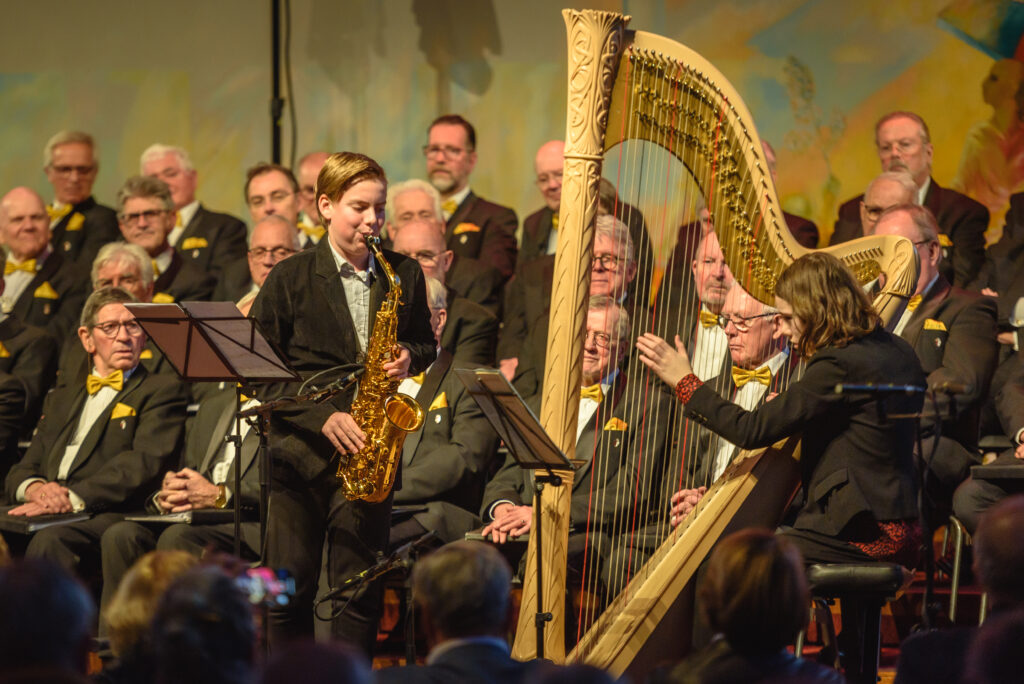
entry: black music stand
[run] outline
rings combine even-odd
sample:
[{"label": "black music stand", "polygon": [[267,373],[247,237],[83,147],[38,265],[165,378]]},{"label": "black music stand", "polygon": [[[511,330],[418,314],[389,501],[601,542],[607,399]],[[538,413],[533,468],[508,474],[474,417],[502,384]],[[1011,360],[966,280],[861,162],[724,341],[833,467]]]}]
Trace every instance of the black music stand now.
[{"label": "black music stand", "polygon": [[[242,386],[250,382],[296,381],[301,379],[259,331],[255,320],[243,316],[232,302],[184,302],[169,304],[126,304],[126,308],[131,312],[150,338],[185,381],[235,382],[237,407],[234,434],[227,438],[235,447],[233,470],[234,502],[234,555],[241,556],[241,426]],[[267,463],[266,434],[267,426],[256,424],[260,438],[258,466],[260,488],[259,516],[261,541],[265,533],[269,468]]]},{"label": "black music stand", "polygon": [[544,632],[546,623],[553,619],[552,613],[543,611],[543,589],[541,503],[541,495],[544,485],[560,486],[563,482],[554,470],[573,471],[579,466],[568,459],[554,443],[515,389],[499,371],[490,369],[456,369],[457,376],[480,407],[520,467],[533,472],[534,485],[532,530],[536,538],[536,564],[537,592],[535,622],[537,633],[537,659],[544,658]]}]

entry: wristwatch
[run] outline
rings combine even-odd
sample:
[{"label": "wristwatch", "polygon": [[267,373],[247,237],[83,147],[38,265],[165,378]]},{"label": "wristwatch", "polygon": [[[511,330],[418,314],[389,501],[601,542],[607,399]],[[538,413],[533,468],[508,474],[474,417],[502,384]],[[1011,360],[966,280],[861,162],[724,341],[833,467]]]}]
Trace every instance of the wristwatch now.
[{"label": "wristwatch", "polygon": [[222,509],[226,508],[227,504],[227,498],[226,487],[223,483],[219,485],[217,485],[218,489],[218,495],[214,503],[214,507],[218,509]]}]

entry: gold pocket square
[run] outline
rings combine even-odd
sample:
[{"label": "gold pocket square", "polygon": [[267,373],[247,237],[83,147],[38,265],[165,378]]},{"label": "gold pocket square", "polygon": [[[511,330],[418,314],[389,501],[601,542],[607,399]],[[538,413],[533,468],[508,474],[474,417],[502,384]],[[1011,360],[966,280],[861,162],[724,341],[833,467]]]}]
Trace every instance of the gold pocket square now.
[{"label": "gold pocket square", "polygon": [[622,420],[616,417],[612,417],[604,426],[604,430],[624,431],[628,429],[628,424]]},{"label": "gold pocket square", "polygon": [[929,330],[946,331],[947,329],[945,325],[940,321],[930,318],[925,320],[923,328],[925,330]]},{"label": "gold pocket square", "polygon": [[128,405],[118,402],[113,408],[110,419],[113,420],[137,415],[136,414],[136,410]]},{"label": "gold pocket square", "polygon": [[84,215],[76,212],[70,218],[66,226],[66,231],[77,231],[81,230],[85,219]]},{"label": "gold pocket square", "polygon": [[948,235],[939,232],[938,237],[938,241],[941,247],[952,247],[953,243],[951,239]]},{"label": "gold pocket square", "polygon": [[33,294],[34,298],[53,299],[58,299],[59,295],[46,280],[43,284],[36,288]]},{"label": "gold pocket square", "polygon": [[459,223],[453,231],[455,235],[473,232],[480,232],[481,228],[475,224],[469,223]]},{"label": "gold pocket square", "polygon": [[11,355],[10,351],[0,342],[0,358],[9,358]]},{"label": "gold pocket square", "polygon": [[153,359],[154,356],[152,350],[148,349],[143,349],[139,355],[140,360],[144,360]]},{"label": "gold pocket square", "polygon": [[428,412],[433,410],[442,408],[446,408],[448,405],[446,397],[446,394],[443,390],[440,394],[435,397],[433,401],[428,408]]},{"label": "gold pocket square", "polygon": [[152,303],[158,303],[162,304],[167,303],[173,303],[176,301],[172,295],[165,293],[161,292],[153,295],[152,299]]},{"label": "gold pocket square", "polygon": [[208,247],[208,243],[206,239],[202,237],[191,237],[184,240],[179,248],[184,251]]}]

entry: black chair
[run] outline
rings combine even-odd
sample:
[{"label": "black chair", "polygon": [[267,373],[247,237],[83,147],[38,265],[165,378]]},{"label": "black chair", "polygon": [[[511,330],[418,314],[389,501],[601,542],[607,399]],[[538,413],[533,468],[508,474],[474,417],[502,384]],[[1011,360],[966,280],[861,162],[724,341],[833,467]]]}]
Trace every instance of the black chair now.
[{"label": "black chair", "polygon": [[[839,659],[844,669],[847,680],[854,684],[876,684],[880,646],[880,615],[882,606],[896,598],[910,581],[912,574],[901,565],[890,563],[865,563],[861,564],[816,564],[807,568],[807,578],[818,615],[819,627],[825,631],[823,642],[828,646],[839,643],[834,633],[830,607],[837,599],[841,602],[842,628]],[[797,657],[802,655],[804,634],[797,639],[796,652]]]}]

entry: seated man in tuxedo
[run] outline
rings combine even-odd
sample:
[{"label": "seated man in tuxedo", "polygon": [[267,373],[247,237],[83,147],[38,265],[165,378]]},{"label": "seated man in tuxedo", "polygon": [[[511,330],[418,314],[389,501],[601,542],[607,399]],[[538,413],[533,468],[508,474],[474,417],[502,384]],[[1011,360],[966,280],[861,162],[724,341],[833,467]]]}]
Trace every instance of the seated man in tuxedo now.
[{"label": "seated man in tuxedo", "polygon": [[168,236],[168,242],[187,261],[198,267],[201,272],[212,274],[218,282],[224,269],[230,263],[244,260],[247,230],[245,224],[234,216],[209,210],[195,198],[198,177],[186,149],[156,143],[150,146],[142,153],[140,160],[140,174],[161,179],[170,190],[176,213],[176,221]]},{"label": "seated man in tuxedo", "polygon": [[512,276],[516,265],[517,251],[515,237],[518,221],[514,210],[485,200],[474,194],[469,185],[469,177],[477,160],[475,128],[460,115],[449,114],[436,118],[428,128],[428,140],[424,150],[429,181],[441,193],[443,217],[447,224],[447,246],[461,257],[474,258],[500,271],[505,279]]},{"label": "seated man in tuxedo", "polygon": [[54,191],[54,202],[46,208],[50,221],[50,242],[54,251],[85,270],[103,245],[120,239],[115,210],[98,204],[92,196],[93,185],[97,176],[99,164],[95,143],[91,135],[80,131],[60,131],[47,141],[44,156],[47,161],[44,170]]},{"label": "seated man in tuxedo", "polygon": [[418,561],[414,567],[412,579],[414,599],[418,607],[430,652],[426,664],[387,668],[376,671],[379,684],[408,684],[422,682],[493,682],[497,684],[513,684],[537,680],[533,664],[512,660],[506,638],[512,624],[510,588],[512,573],[508,563],[496,549],[480,542],[462,541],[448,545]]},{"label": "seated man in tuxedo", "polygon": [[[301,250],[297,230],[283,216],[272,214],[266,216],[254,225],[249,240],[248,258],[243,264],[248,279],[245,294],[238,298],[237,305],[243,315],[248,315],[251,306],[271,269],[279,262]],[[214,298],[219,301],[223,296]]]},{"label": "seated man in tuxedo", "polygon": [[404,379],[399,387],[399,391],[415,398],[423,409],[425,418],[422,429],[407,436],[403,446],[401,486],[395,490],[394,503],[396,507],[423,508],[404,521],[393,514],[389,545],[394,548],[433,530],[444,543],[463,538],[464,534],[482,524],[477,516],[487,478],[498,466],[496,459],[498,437],[476,402],[456,375],[455,369],[474,368],[478,364],[461,361],[442,346],[443,331],[447,323],[446,290],[440,281],[428,276],[426,280],[432,328],[439,347],[438,357],[422,375]]},{"label": "seated man in tuxedo", "polygon": [[542,255],[554,255],[557,244],[557,234],[564,160],[564,142],[560,140],[553,140],[545,143],[539,148],[535,156],[534,165],[537,186],[543,197],[545,206],[528,216],[523,223],[518,259],[519,266]]},{"label": "seated man in tuxedo", "polygon": [[[235,385],[207,383],[197,414],[186,428],[185,446],[178,469],[166,472],[158,491],[151,492],[145,503],[146,513],[167,514],[199,509],[226,509],[235,505],[234,474],[235,445],[225,439],[236,434],[234,415],[238,408]],[[229,553],[233,548],[234,522],[202,524],[167,524],[121,521],[107,529],[100,540],[104,581],[101,607],[105,607],[126,573],[140,557],[152,550],[185,550],[199,557],[209,545]],[[243,508],[254,510],[259,506],[259,485],[255,458],[259,442],[258,434],[243,420],[240,469],[241,485],[240,502]],[[247,520],[241,523],[241,551],[244,558],[251,560],[257,558],[259,547],[259,522]],[[242,408],[246,409],[259,404],[256,399],[248,399]]]},{"label": "seated man in tuxedo", "polygon": [[314,151],[306,154],[299,159],[298,167],[295,173],[299,186],[298,198],[299,206],[299,214],[297,226],[303,235],[302,244],[309,242],[316,244],[326,231],[320,222],[316,204],[316,183],[317,177],[324,163],[329,158],[330,153],[322,151]]},{"label": "seated man in tuxedo", "polygon": [[489,310],[461,296],[445,285],[446,275],[454,254],[445,244],[442,224],[438,221],[417,219],[406,223],[392,239],[393,250],[418,261],[426,277],[433,278],[441,283],[445,291],[447,315],[441,338],[441,346],[453,355],[457,360],[480,366],[493,366],[500,322]]},{"label": "seated man in tuxedo", "polygon": [[122,289],[110,288],[92,293],[83,308],[79,338],[92,360],[92,372],[84,383],[56,388],[46,399],[43,417],[27,454],[7,475],[5,490],[7,500],[17,505],[8,513],[14,517],[79,512],[92,514],[88,520],[45,528],[31,535],[25,548],[26,556],[45,557],[72,571],[91,560],[103,532],[129,511],[139,510],[180,447],[187,401],[187,390],[177,379],[164,375],[152,375],[138,362],[146,336],[125,305],[136,300]]},{"label": "seated man in tuxedo", "polygon": [[43,199],[34,191],[25,187],[11,189],[0,201],[0,237],[7,249],[3,280],[5,308],[23,323],[45,329],[59,342],[71,336],[77,328],[79,314],[87,293],[87,273],[51,247],[49,221]]},{"label": "seated man in tuxedo", "polygon": [[178,301],[211,300],[216,283],[215,278],[175,250],[168,241],[168,237],[174,228],[177,216],[170,190],[163,181],[153,177],[136,176],[128,179],[118,192],[119,223],[122,234],[126,242],[140,246],[146,251],[151,259],[155,278],[153,299],[154,303],[168,303]]},{"label": "seated man in tuxedo", "polygon": [[[590,297],[583,351],[581,388],[575,453],[569,456],[584,462],[573,478],[569,545],[570,565],[574,567],[587,547],[605,555],[610,545],[603,542],[630,511],[643,510],[654,486],[653,475],[661,466],[670,412],[665,393],[654,390],[647,392],[638,383],[630,384],[619,366],[632,347],[629,319],[625,309],[612,298],[606,295]],[[531,530],[533,489],[531,473],[523,469],[510,456],[485,489],[481,517],[488,523],[481,533],[499,544],[522,535]],[[540,398],[537,394],[528,404],[538,413]],[[644,425],[640,408],[652,423]]]},{"label": "seated man in tuxedo", "polygon": [[[976,460],[980,408],[987,395],[997,361],[996,308],[993,299],[953,287],[941,273],[942,252],[936,220],[927,208],[915,205],[898,205],[888,209],[881,215],[875,228],[875,235],[896,235],[912,240],[918,253],[920,267],[916,292],[893,331],[913,346],[929,381],[929,387],[937,388],[937,409],[943,417],[941,428],[942,437],[937,448],[931,453],[932,439],[925,437],[923,460],[931,467],[932,496],[940,512],[949,506],[953,490],[967,477],[970,465]],[[934,420],[925,419],[922,426],[934,429]]]},{"label": "seated man in tuxedo", "polygon": [[[412,179],[389,186],[386,208],[387,224],[387,235],[392,241],[403,226],[412,221],[436,221],[441,224],[443,234],[447,229],[442,217],[441,196],[437,189],[429,183],[418,179]],[[444,283],[459,295],[486,308],[497,316],[501,315],[505,277],[496,269],[483,263],[477,259],[461,256],[452,251],[452,255]]]},{"label": "seated man in tuxedo", "polygon": [[[882,171],[904,171],[911,175],[917,188],[917,203],[927,207],[935,217],[939,230],[939,245],[944,257],[941,272],[946,280],[959,287],[966,287],[974,281],[983,265],[985,257],[985,234],[989,221],[989,212],[982,204],[954,190],[940,187],[931,176],[933,149],[927,125],[919,115],[906,111],[895,111],[883,116],[875,125],[875,143]],[[839,244],[861,235],[860,206],[863,196],[858,196],[843,203],[839,208],[838,217],[829,244]]]}]

